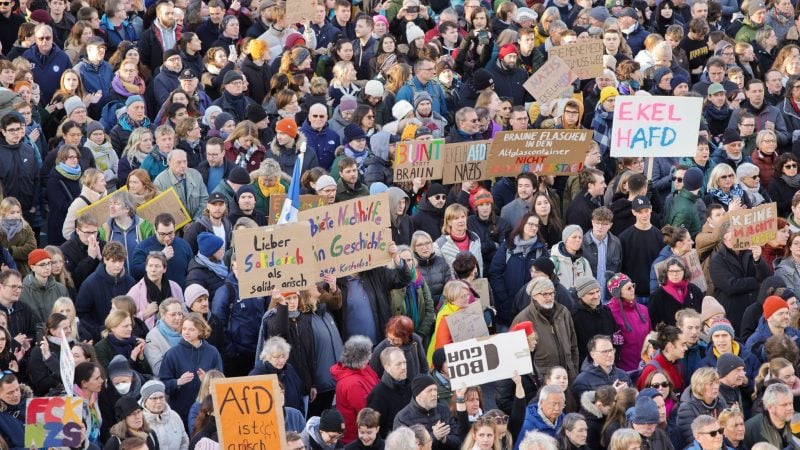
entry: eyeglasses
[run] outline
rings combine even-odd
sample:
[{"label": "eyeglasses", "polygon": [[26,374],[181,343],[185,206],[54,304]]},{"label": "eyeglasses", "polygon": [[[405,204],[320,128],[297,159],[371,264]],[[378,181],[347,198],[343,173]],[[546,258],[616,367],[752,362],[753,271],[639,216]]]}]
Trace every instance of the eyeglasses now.
[{"label": "eyeglasses", "polygon": [[543,292],[538,294],[541,295],[543,297],[549,298],[550,297],[554,297],[555,293],[554,291],[549,291],[551,292]]},{"label": "eyeglasses", "polygon": [[8,6],[12,4],[12,2],[0,2],[0,6]]},{"label": "eyeglasses", "polygon": [[6,287],[12,290],[20,290],[22,289],[22,285],[18,285],[14,284],[15,285],[6,284],[2,284]]},{"label": "eyeglasses", "polygon": [[157,232],[158,235],[163,238],[173,236],[175,233],[174,229],[173,231],[167,232]]},{"label": "eyeglasses", "polygon": [[[50,41],[54,38],[51,36],[42,36],[40,37],[36,37],[36,40],[39,41],[48,42],[46,41]],[[0,2],[0,5],[5,5],[5,3]]]},{"label": "eyeglasses", "polygon": [[681,269],[670,269],[666,271],[668,272],[666,273],[673,274],[679,274],[685,272]]},{"label": "eyeglasses", "polygon": [[681,183],[683,182],[683,177],[676,177],[675,176],[674,181]]},{"label": "eyeglasses", "polygon": [[12,127],[14,128],[9,128],[5,130],[8,133],[18,133],[24,130],[23,129],[22,127]]},{"label": "eyeglasses", "polygon": [[720,176],[720,179],[730,179],[734,178],[735,175],[733,174],[728,174]]},{"label": "eyeglasses", "polygon": [[723,435],[724,433],[724,428],[720,428],[717,430],[710,431],[708,432],[699,432],[699,434],[707,434],[711,437],[713,438],[717,436],[719,433],[719,435]]},{"label": "eyeglasses", "polygon": [[487,419],[494,422],[497,425],[503,425],[507,424],[509,420],[509,416],[507,415],[502,415],[504,416],[500,416],[488,417]]},{"label": "eyeglasses", "polygon": [[760,179],[760,175],[757,174],[749,177],[747,178],[756,179]]},{"label": "eyeglasses", "polygon": [[612,346],[612,348],[603,350],[594,350],[595,353],[599,353],[605,355],[609,355],[615,352],[615,350]]},{"label": "eyeglasses", "polygon": [[651,383],[650,386],[652,388],[669,388],[670,385],[669,382],[665,381],[666,382],[658,383]]},{"label": "eyeglasses", "polygon": [[415,247],[427,247],[432,245],[432,242],[426,242],[424,243],[417,243],[416,242]]}]

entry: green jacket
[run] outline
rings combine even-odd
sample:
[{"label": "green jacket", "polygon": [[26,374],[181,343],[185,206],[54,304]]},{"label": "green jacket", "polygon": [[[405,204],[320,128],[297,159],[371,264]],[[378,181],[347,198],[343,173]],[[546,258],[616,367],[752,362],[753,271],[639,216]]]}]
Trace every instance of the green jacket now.
[{"label": "green jacket", "polygon": [[367,186],[360,181],[357,182],[354,188],[351,188],[344,183],[342,179],[337,180],[337,188],[335,200],[337,202],[346,201],[369,195],[369,190]]},{"label": "green jacket", "polygon": [[746,17],[742,22],[742,26],[736,34],[735,39],[738,42],[743,42],[750,43],[754,41],[756,34],[759,29],[763,28],[764,25],[756,25],[751,21],[750,17]]},{"label": "green jacket", "polygon": [[24,302],[31,310],[34,316],[34,320],[38,329],[43,326],[52,311],[55,301],[61,297],[69,297],[69,293],[66,287],[62,284],[56,281],[52,276],[48,278],[47,282],[43,285],[36,279],[33,273],[29,273],[23,280],[23,286],[20,301]]},{"label": "green jacket", "polygon": [[716,164],[713,160],[709,158],[706,164],[705,168],[698,165],[695,161],[693,157],[684,157],[679,160],[679,165],[683,165],[687,167],[687,169],[693,167],[698,167],[704,174],[704,180],[703,185],[700,191],[701,195],[705,194],[709,179],[712,171]]},{"label": "green jacket", "polygon": [[685,189],[681,189],[673,198],[673,204],[670,210],[669,216],[665,219],[665,223],[675,226],[681,226],[687,229],[691,236],[696,236],[700,231],[702,227],[702,223],[694,203],[700,198],[700,194],[696,195]]},{"label": "green jacket", "polygon": [[[415,323],[414,331],[422,337],[424,345],[429,342],[435,317],[434,302],[429,287],[423,279],[422,285],[416,289],[416,293],[418,316],[418,324]],[[406,290],[412,288],[409,286],[401,289],[395,289],[390,292],[392,312],[393,316],[404,315],[411,318],[411,314],[407,311],[405,303]]]}]

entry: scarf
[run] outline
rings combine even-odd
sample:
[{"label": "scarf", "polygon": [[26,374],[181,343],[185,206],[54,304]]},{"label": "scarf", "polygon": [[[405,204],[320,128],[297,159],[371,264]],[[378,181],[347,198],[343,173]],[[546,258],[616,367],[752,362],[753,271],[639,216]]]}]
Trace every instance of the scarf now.
[{"label": "scarf", "polygon": [[150,127],[151,123],[149,118],[146,115],[142,121],[138,122],[130,118],[130,117],[127,113],[123,113],[122,117],[119,120],[119,124],[121,128],[127,131],[132,131],[137,128],[144,127]]},{"label": "scarf", "polygon": [[716,188],[707,190],[708,192],[715,200],[719,201],[722,205],[728,206],[734,197],[738,197],[743,200],[744,192],[739,184],[738,184],[733,185],[728,193],[723,192],[721,189]]},{"label": "scarf", "polygon": [[728,121],[732,113],[730,107],[726,104],[721,108],[716,108],[712,103],[708,102],[703,111],[703,115],[708,118],[712,119],[715,121]]},{"label": "scarf", "polygon": [[421,318],[419,312],[419,308],[417,296],[417,290],[422,286],[423,280],[422,274],[415,266],[411,270],[411,283],[405,288],[405,298],[404,296],[406,314],[412,319],[415,329],[419,329],[421,325]]},{"label": "scarf", "polygon": [[259,177],[258,182],[258,187],[261,193],[265,197],[269,197],[273,194],[284,194],[286,191],[285,187],[280,183],[276,183],[272,186],[268,186],[261,182],[261,177]]},{"label": "scarf", "polygon": [[436,337],[441,324],[444,322],[446,317],[460,310],[461,308],[450,302],[445,302],[440,309],[436,317],[433,334],[427,350],[427,358],[429,366],[433,367],[432,356],[437,347]]},{"label": "scarf", "polygon": [[130,149],[127,155],[129,161],[133,169],[139,168],[140,164],[146,159],[149,154],[145,153],[138,149]]},{"label": "scarf", "polygon": [[21,231],[23,227],[23,223],[22,219],[2,219],[0,222],[0,230],[5,234],[6,238],[9,242]]},{"label": "scarf", "polygon": [[360,152],[353,149],[347,144],[344,149],[344,152],[346,156],[350,157],[355,159],[359,168],[359,171],[363,173],[364,162],[366,159],[369,153],[368,149],[366,147]]},{"label": "scarf", "polygon": [[245,97],[243,94],[235,96],[224,90],[223,97],[223,102],[231,105],[236,112],[244,113],[247,105]]},{"label": "scarf", "polygon": [[765,198],[763,196],[760,192],[760,183],[759,187],[751,188],[743,184],[742,185],[743,189],[751,199],[754,206],[759,205],[765,202]]},{"label": "scarf", "polygon": [[791,188],[796,189],[800,188],[800,173],[793,177],[789,177],[785,175],[781,175],[781,179],[788,184]]},{"label": "scarf", "polygon": [[788,100],[789,100],[791,106],[796,114],[800,115],[800,107],[793,99],[789,98]]},{"label": "scarf", "polygon": [[521,239],[523,238],[519,235],[514,237],[514,248],[511,254],[521,254],[525,255],[535,246],[538,241],[538,237],[535,235],[532,239],[526,240]]},{"label": "scarf", "polygon": [[83,409],[83,417],[87,427],[86,436],[89,441],[93,443],[98,443],[99,441],[102,419],[97,400],[98,398],[97,393],[93,393],[87,401],[82,391],[78,385],[73,385],[73,391],[76,396],[84,398]]},{"label": "scarf", "polygon": [[195,259],[200,264],[215,273],[219,278],[224,279],[228,276],[228,270],[226,266],[221,262],[214,262],[204,255],[198,254]]},{"label": "scarf", "polygon": [[181,339],[181,333],[174,330],[169,327],[163,320],[159,320],[156,325],[157,328],[164,338],[169,343],[172,348],[178,345]]},{"label": "scarf", "polygon": [[602,103],[598,103],[592,123],[592,128],[594,131],[593,137],[600,147],[600,154],[605,156],[610,148],[611,140],[611,128],[613,117],[613,112],[608,112],[602,107]]},{"label": "scarf", "polygon": [[80,166],[73,168],[62,162],[56,165],[55,170],[65,178],[70,180],[75,181],[79,180],[81,175],[81,170]]},{"label": "scarf", "polygon": [[157,285],[145,276],[144,280],[146,288],[147,302],[154,302],[159,305],[167,298],[171,297],[171,288],[169,284],[169,279],[166,277],[162,277],[160,286]]},{"label": "scarf", "polygon": [[106,338],[108,342],[114,351],[118,354],[123,356],[127,359],[130,359],[130,356],[133,349],[138,345],[136,337],[132,335],[132,336],[126,339],[120,339],[109,333]]},{"label": "scarf", "polygon": [[674,283],[668,280],[663,287],[666,292],[682,305],[684,304],[688,291],[688,280],[682,280],[677,283]]},{"label": "scarf", "polygon": [[[620,304],[620,312],[627,332],[631,332],[633,331],[628,319],[625,309],[628,302],[619,298],[615,298]],[[639,318],[642,323],[646,323],[646,320],[639,308],[637,306],[635,299],[632,302],[632,309],[638,314]]]},{"label": "scarf", "polygon": [[145,91],[145,83],[141,78],[137,76],[132,83],[124,81],[117,74],[112,81],[111,85],[113,90],[118,94],[124,97],[129,97],[133,95],[142,95]]},{"label": "scarf", "polygon": [[459,250],[461,252],[465,252],[469,251],[469,245],[470,245],[468,233],[461,237],[456,236],[451,232],[449,235],[452,240]]},{"label": "scarf", "polygon": [[[110,170],[112,166],[110,154],[114,152],[113,147],[107,139],[103,144],[97,144],[93,141],[87,140],[84,146],[90,150],[94,157],[97,168],[103,171]],[[117,169],[115,165],[113,169]]]},{"label": "scarf", "polygon": [[234,147],[237,152],[237,156],[235,162],[237,166],[247,169],[248,163],[253,154],[258,150],[258,146],[252,145],[246,149],[240,145],[238,142],[234,142]]}]

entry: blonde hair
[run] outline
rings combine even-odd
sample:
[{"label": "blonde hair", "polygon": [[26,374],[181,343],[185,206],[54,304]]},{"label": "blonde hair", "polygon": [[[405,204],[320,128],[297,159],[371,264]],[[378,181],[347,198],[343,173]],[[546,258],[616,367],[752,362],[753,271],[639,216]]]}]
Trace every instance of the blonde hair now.
[{"label": "blonde hair", "polygon": [[444,216],[442,228],[442,232],[444,235],[448,235],[450,231],[450,221],[451,221],[462,215],[466,216],[470,215],[468,209],[462,205],[457,203],[454,203],[447,207],[445,211]]},{"label": "blonde hair", "polygon": [[708,384],[715,382],[719,382],[720,377],[719,374],[714,367],[704,367],[696,370],[691,377],[691,391],[694,396],[701,399],[703,395],[703,391]]},{"label": "blonde hair", "polygon": [[103,330],[101,334],[104,338],[108,336],[113,328],[115,328],[122,324],[125,319],[132,319],[131,315],[128,312],[116,309],[118,310],[112,310],[106,318],[104,322],[105,329]]},{"label": "blonde hair", "polygon": [[70,311],[71,317],[69,315],[65,315],[70,322],[70,326],[72,333],[72,337],[78,341],[79,320],[77,319],[77,315],[75,307],[73,301],[68,297],[59,297],[54,303],[52,308],[51,313],[60,313],[60,310],[64,309],[68,309]]},{"label": "blonde hair", "polygon": [[494,442],[491,450],[501,450],[500,437],[497,431],[494,417],[480,417],[471,426],[469,431],[465,437],[461,449],[464,450],[471,450],[475,445],[475,435],[479,430],[480,428],[489,427],[492,429],[494,436]]},{"label": "blonde hair", "polygon": [[641,446],[641,437],[638,432],[630,428],[621,428],[616,431],[612,435],[608,450],[627,450],[632,446]]},{"label": "blonde hair", "polygon": [[220,371],[216,369],[212,369],[207,371],[203,380],[201,383],[196,400],[198,402],[202,402],[206,396],[210,395],[211,381],[215,379],[225,378],[225,375]]},{"label": "blonde hair", "polygon": [[[14,197],[4,197],[0,203],[0,217],[5,217],[11,210],[14,207],[20,208],[20,212],[22,212],[22,208],[20,202]],[[25,220],[23,216],[21,216],[22,221],[24,226],[29,224]]]},{"label": "blonde hair", "polygon": [[182,322],[192,322],[198,330],[200,339],[203,340],[207,339],[211,333],[211,328],[207,321],[198,313],[192,312],[187,315]]},{"label": "blonde hair", "polygon": [[445,285],[442,292],[442,296],[448,303],[452,303],[461,292],[463,290],[468,289],[467,285],[463,282],[459,280],[449,280]]},{"label": "blonde hair", "polygon": [[719,189],[719,179],[723,176],[729,173],[733,174],[735,178],[735,172],[731,166],[725,163],[718,163],[712,170],[710,174],[708,183],[707,185],[707,189]]},{"label": "blonde hair", "polygon": [[84,171],[81,177],[81,182],[82,186],[89,187],[95,183],[99,177],[104,177],[103,172],[95,168],[89,168]]},{"label": "blonde hair", "polygon": [[[62,270],[60,274],[54,276],[55,280],[65,285],[67,288],[74,289],[75,285],[71,275],[64,264],[62,264]],[[65,264],[65,257],[63,253],[58,246],[48,245],[43,249],[49,253],[51,257],[56,256],[60,256]]]}]

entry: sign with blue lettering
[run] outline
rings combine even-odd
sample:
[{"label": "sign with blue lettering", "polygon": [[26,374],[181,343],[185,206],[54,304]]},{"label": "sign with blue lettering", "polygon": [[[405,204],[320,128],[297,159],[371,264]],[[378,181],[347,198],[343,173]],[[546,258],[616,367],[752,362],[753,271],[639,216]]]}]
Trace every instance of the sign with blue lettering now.
[{"label": "sign with blue lettering", "polygon": [[468,387],[484,384],[489,382],[511,378],[515,370],[521,375],[532,373],[533,369],[531,356],[525,332],[519,331],[502,333],[483,338],[471,339],[446,345],[444,348],[450,382],[454,389],[460,388],[462,384]]},{"label": "sign with blue lettering", "polygon": [[673,157],[692,156],[696,152],[702,109],[702,98],[654,96],[616,96],[610,150],[612,157]]}]

